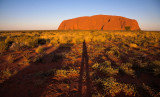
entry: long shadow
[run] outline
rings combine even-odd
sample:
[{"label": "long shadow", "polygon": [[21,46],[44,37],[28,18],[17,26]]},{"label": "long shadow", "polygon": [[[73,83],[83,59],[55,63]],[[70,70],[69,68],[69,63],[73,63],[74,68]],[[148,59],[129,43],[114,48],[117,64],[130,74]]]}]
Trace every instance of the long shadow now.
[{"label": "long shadow", "polygon": [[88,57],[86,44],[84,39],[83,46],[82,58],[80,70],[79,83],[79,87],[78,91],[79,93],[79,97],[82,97],[83,96],[82,93],[82,88],[83,84],[82,86],[83,82],[83,79],[84,65],[87,65],[85,66],[86,72],[86,88],[87,86],[86,91],[86,95],[84,96],[88,97],[91,97],[91,84],[90,86],[91,82],[89,74],[89,70]]},{"label": "long shadow", "polygon": [[[44,92],[49,84],[50,82],[51,84],[51,78],[47,76],[48,77],[42,78],[39,80],[33,75],[39,72],[47,71],[51,69],[57,69],[62,67],[58,64],[60,64],[62,64],[63,60],[63,57],[56,59],[58,57],[52,57],[54,55],[57,53],[68,53],[71,49],[72,44],[67,47],[59,46],[59,47],[43,57],[41,58],[45,60],[42,60],[42,62],[36,63],[31,63],[30,65],[18,72],[14,75],[1,84],[0,85],[0,97],[41,97],[43,92]],[[47,61],[48,58],[48,63]],[[50,58],[51,56],[52,58]],[[57,61],[58,63],[57,65]],[[44,84],[41,84],[42,83]]]}]

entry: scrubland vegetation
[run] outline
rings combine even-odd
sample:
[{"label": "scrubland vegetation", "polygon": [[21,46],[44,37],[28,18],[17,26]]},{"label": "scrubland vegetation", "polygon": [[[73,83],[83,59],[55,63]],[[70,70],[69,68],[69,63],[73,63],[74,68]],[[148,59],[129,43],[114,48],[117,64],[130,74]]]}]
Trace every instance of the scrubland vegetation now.
[{"label": "scrubland vegetation", "polygon": [[[25,68],[34,68],[33,70],[29,69],[31,73],[22,74],[23,78],[28,77],[31,81],[31,79],[35,79],[30,84],[39,87],[45,85],[45,89],[41,95],[43,96],[46,95],[50,96],[52,95],[56,96],[61,97],[71,96],[72,97],[78,94],[78,84],[82,53],[82,44],[85,39],[87,47],[89,59],[89,68],[91,81],[91,93],[93,97],[119,96],[120,97],[126,96],[151,97],[156,97],[160,96],[160,32],[134,31],[26,31],[22,32],[18,32],[1,32],[0,35],[1,40],[0,43],[0,81],[2,85],[8,80],[26,70]],[[30,91],[27,95],[31,96],[34,91]],[[7,89],[1,86],[2,91],[3,89]],[[84,87],[82,92],[86,91]],[[83,81],[85,83],[85,75]]]}]

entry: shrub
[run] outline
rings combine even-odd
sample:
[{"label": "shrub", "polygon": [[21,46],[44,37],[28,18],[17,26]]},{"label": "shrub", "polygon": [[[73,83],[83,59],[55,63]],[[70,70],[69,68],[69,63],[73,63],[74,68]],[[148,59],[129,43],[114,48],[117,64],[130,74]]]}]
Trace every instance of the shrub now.
[{"label": "shrub", "polygon": [[131,27],[130,26],[126,26],[125,29],[126,30],[128,31],[132,29],[130,29]]},{"label": "shrub", "polygon": [[101,93],[101,95],[106,96],[113,96],[111,97],[117,96],[115,95],[121,92],[124,92],[125,94],[126,95],[131,96],[135,96],[136,92],[135,91],[135,87],[129,84],[126,84],[118,83],[115,78],[111,77],[110,77],[106,79],[102,78],[104,79],[99,78],[94,81],[94,83],[96,86],[99,93],[97,94]]},{"label": "shrub", "polygon": [[105,84],[105,79],[100,78],[96,78],[98,79],[93,80],[93,83],[96,87],[99,92],[102,91],[104,92],[104,87],[105,89],[104,82]]},{"label": "shrub", "polygon": [[20,43],[12,43],[12,47],[11,45],[10,49],[16,51],[22,50],[21,49]]},{"label": "shrub", "polygon": [[38,39],[38,44],[43,45],[47,43],[47,40],[45,39]]},{"label": "shrub", "polygon": [[144,68],[148,67],[148,63],[146,62],[142,63],[141,61],[137,61],[139,62],[138,65],[140,68]]},{"label": "shrub", "polygon": [[125,94],[126,95],[131,96],[135,96],[136,92],[136,90],[134,86],[130,84],[122,84],[122,90]]},{"label": "shrub", "polygon": [[33,40],[29,42],[29,46],[32,47],[37,47],[38,45],[38,39],[33,39]]},{"label": "shrub", "polygon": [[108,75],[113,76],[113,75],[117,75],[119,71],[118,69],[115,69],[110,66],[109,65],[106,69],[106,70],[108,74]]},{"label": "shrub", "polygon": [[156,60],[154,61],[153,62],[153,63],[156,67],[160,67],[160,61]]},{"label": "shrub", "polygon": [[3,41],[1,41],[0,44],[0,53],[7,49],[7,46],[5,42]]},{"label": "shrub", "polygon": [[7,57],[7,61],[10,63],[13,63],[15,60],[15,56],[12,54],[11,54]]},{"label": "shrub", "polygon": [[51,58],[52,56],[52,62],[56,62],[60,59],[65,58],[65,54],[63,53],[59,53],[55,54],[52,54]]},{"label": "shrub", "polygon": [[126,74],[134,76],[134,70],[132,68],[132,64],[130,63],[123,63],[122,65],[121,63],[120,69],[124,71]]},{"label": "shrub", "polygon": [[142,85],[143,89],[147,91],[151,97],[159,97],[160,95],[160,93],[156,91],[152,88],[144,83]]},{"label": "shrub", "polygon": [[92,94],[92,97],[105,97],[101,94],[99,93],[96,93]]},{"label": "shrub", "polygon": [[39,54],[35,56],[32,61],[33,63],[38,62],[42,62],[42,57],[43,59],[44,54]]},{"label": "shrub", "polygon": [[0,73],[1,74],[0,78],[3,80],[7,79],[12,75],[11,71],[7,68],[6,70],[2,70]]},{"label": "shrub", "polygon": [[50,69],[50,70],[42,72],[37,72],[39,73],[34,74],[34,76],[39,77],[43,77],[54,76],[56,72],[56,70],[54,69]]},{"label": "shrub", "polygon": [[67,77],[67,70],[57,70],[56,72],[56,76]]},{"label": "shrub", "polygon": [[106,61],[101,64],[96,63],[91,67],[96,70],[97,73],[101,73],[101,75],[109,76],[113,76],[117,74],[119,70],[112,67],[111,66],[111,62],[110,61]]},{"label": "shrub", "polygon": [[111,47],[113,48],[109,48],[111,49],[106,53],[111,56],[115,56],[119,58],[120,56],[119,48],[117,47]]},{"label": "shrub", "polygon": [[25,53],[24,51],[23,57],[27,63],[30,63],[31,61],[30,57],[30,53],[26,51]]},{"label": "shrub", "polygon": [[149,43],[148,42],[144,42],[143,45],[145,47],[149,46]]},{"label": "shrub", "polygon": [[154,75],[157,75],[155,76],[160,75],[160,68],[154,68],[153,71],[154,71]]},{"label": "shrub", "polygon": [[5,40],[5,43],[9,45],[10,45],[14,42],[14,38],[12,38],[8,36]]},{"label": "shrub", "polygon": [[24,51],[23,58],[25,58],[27,61],[30,57],[30,53],[26,51],[25,53]]},{"label": "shrub", "polygon": [[74,69],[69,69],[67,75],[69,78],[73,78],[73,77],[77,78],[79,75],[79,74],[78,70]]},{"label": "shrub", "polygon": [[34,51],[37,53],[43,53],[44,52],[44,48],[40,46]]},{"label": "shrub", "polygon": [[109,55],[114,55],[114,51],[111,50],[106,53]]},{"label": "shrub", "polygon": [[99,63],[95,63],[92,67],[94,69],[98,69],[98,68],[100,64]]},{"label": "shrub", "polygon": [[108,78],[105,80],[104,86],[105,88],[104,89],[107,95],[111,95],[113,97],[118,93],[120,93],[122,88],[122,85],[119,83],[115,81],[117,80],[112,77]]},{"label": "shrub", "polygon": [[153,62],[153,67],[154,75],[160,75],[160,61],[156,60],[154,61]]},{"label": "shrub", "polygon": [[38,46],[38,38],[34,38],[34,39],[29,37],[25,40],[25,44],[28,46],[33,48]]},{"label": "shrub", "polygon": [[52,39],[50,42],[52,45],[58,45],[58,41]]},{"label": "shrub", "polygon": [[55,74],[56,77],[65,78],[69,79],[67,78],[73,78],[73,77],[77,78],[79,74],[79,72],[77,70],[73,69],[66,70],[62,69],[61,70],[57,70]]}]

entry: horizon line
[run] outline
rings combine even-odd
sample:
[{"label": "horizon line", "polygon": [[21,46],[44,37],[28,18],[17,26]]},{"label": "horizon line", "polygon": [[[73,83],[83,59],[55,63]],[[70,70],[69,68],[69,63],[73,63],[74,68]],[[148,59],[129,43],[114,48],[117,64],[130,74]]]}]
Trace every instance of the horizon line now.
[{"label": "horizon line", "polygon": [[[60,30],[56,29],[46,30],[43,29],[39,30],[35,30],[31,29],[33,30],[29,30],[23,29],[25,30],[0,30],[0,31],[4,32],[3,31],[9,32],[7,31],[15,31],[13,32],[17,31],[19,32],[22,31],[95,31],[93,30]],[[153,32],[151,31],[156,32],[160,32],[160,30],[128,30],[131,31],[148,31]],[[94,30],[97,31],[127,31],[125,30]]]}]

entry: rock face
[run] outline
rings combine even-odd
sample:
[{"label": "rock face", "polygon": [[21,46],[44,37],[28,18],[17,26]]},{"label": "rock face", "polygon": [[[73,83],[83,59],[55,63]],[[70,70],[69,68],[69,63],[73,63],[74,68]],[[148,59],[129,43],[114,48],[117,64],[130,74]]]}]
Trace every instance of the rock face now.
[{"label": "rock face", "polygon": [[123,17],[119,16],[103,15],[94,15],[96,16],[92,16],[88,17],[89,16],[74,18],[75,19],[64,20],[60,25],[58,29],[59,30],[126,30],[126,27],[130,27],[130,30],[140,30],[138,23],[136,20]]}]

